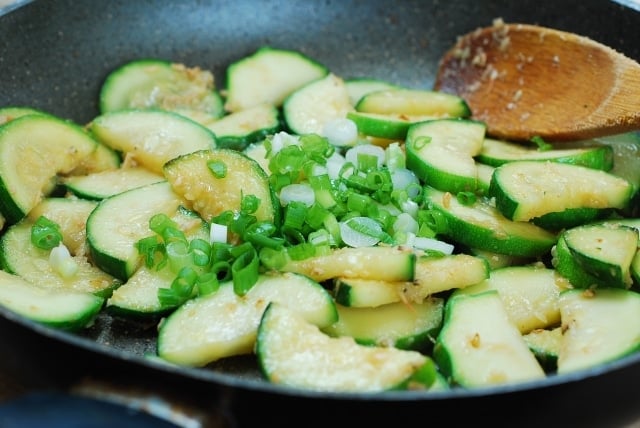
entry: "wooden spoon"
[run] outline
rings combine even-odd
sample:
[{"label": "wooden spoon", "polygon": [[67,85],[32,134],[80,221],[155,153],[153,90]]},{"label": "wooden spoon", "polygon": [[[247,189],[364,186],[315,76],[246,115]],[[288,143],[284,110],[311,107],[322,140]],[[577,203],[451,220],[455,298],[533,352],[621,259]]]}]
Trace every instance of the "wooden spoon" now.
[{"label": "wooden spoon", "polygon": [[492,26],[478,29],[459,38],[456,44],[441,59],[434,86],[438,90],[459,95],[466,99],[475,119],[487,122],[489,136],[510,140],[528,140],[537,135],[548,141],[564,141],[586,139],[640,129],[640,64],[604,45],[582,36],[539,26],[513,23],[496,22]]}]

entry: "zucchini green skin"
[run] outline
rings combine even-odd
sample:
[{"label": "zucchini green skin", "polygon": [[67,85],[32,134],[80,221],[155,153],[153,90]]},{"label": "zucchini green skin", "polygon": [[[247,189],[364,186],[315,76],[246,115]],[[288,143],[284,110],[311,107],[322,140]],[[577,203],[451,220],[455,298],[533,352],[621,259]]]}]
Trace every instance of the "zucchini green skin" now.
[{"label": "zucchini green skin", "polygon": [[43,288],[27,281],[18,276],[2,270],[0,274],[0,304],[21,315],[36,322],[58,329],[72,331],[78,331],[90,325],[103,307],[104,298],[88,293],[69,290]]},{"label": "zucchini green skin", "polygon": [[158,108],[184,115],[203,124],[224,116],[223,100],[219,93],[215,90],[213,78],[208,82],[206,76],[207,71],[196,68],[187,69],[185,66],[162,59],[150,58],[144,58],[131,61],[122,65],[110,72],[104,81],[99,94],[99,106],[102,114],[114,111],[133,108],[152,109]]},{"label": "zucchini green skin", "polygon": [[290,308],[314,326],[325,327],[337,321],[338,315],[335,305],[328,291],[316,282],[304,276],[290,273],[261,274],[256,283],[243,297],[236,294],[231,281],[224,282],[216,292],[195,298],[182,305],[165,320],[160,328],[158,336],[158,355],[167,361],[188,366],[201,366],[223,358],[251,353],[254,349],[260,319],[269,302],[276,302]]},{"label": "zucchini green skin", "polygon": [[268,136],[274,134],[284,129],[285,124],[280,111],[275,106],[268,104],[261,104],[236,112],[231,113],[207,125],[208,128],[216,135],[217,147],[241,151],[245,149],[250,145],[264,140]]},{"label": "zucchini green skin", "polygon": [[610,287],[629,288],[632,283],[630,267],[638,248],[638,229],[620,224],[591,223],[568,229],[563,232],[563,238],[577,264],[581,266],[584,271],[609,283]]},{"label": "zucchini green skin", "polygon": [[476,157],[476,161],[496,167],[508,162],[527,160],[542,161],[550,161],[578,165],[608,171],[614,167],[614,148],[608,145],[594,143],[590,146],[565,148],[555,146],[548,150],[539,150],[538,146],[486,138],[483,144],[483,149]]},{"label": "zucchini green skin", "polygon": [[420,384],[423,388],[428,387],[436,380],[437,369],[431,358],[416,351],[399,349],[394,347],[372,347],[359,344],[349,337],[336,338],[327,335],[292,310],[280,304],[271,302],[263,313],[259,324],[255,349],[260,369],[265,377],[272,383],[305,390],[344,392],[375,392],[389,390],[405,389],[414,382]]},{"label": "zucchini green skin", "polygon": [[360,344],[371,346],[393,346],[400,349],[416,350],[425,353],[429,353],[441,327],[444,313],[444,299],[437,297],[426,298],[422,303],[413,303],[409,305],[402,302],[390,303],[373,308],[337,306],[338,316],[338,321],[330,326],[322,330],[332,336],[351,336]]},{"label": "zucchini green skin", "polygon": [[434,346],[433,357],[439,368],[452,384],[467,387],[485,386],[545,378],[546,374],[525,342],[517,328],[510,321],[497,291],[490,290],[476,294],[462,294],[450,297],[446,302],[444,323]]},{"label": "zucchini green skin", "polygon": [[469,119],[453,118],[446,118],[421,122],[413,124],[408,129],[405,147],[406,151],[406,164],[423,182],[432,187],[455,194],[468,191],[475,192],[479,187],[478,171],[474,158],[481,149],[487,126],[482,122]]},{"label": "zucchini green skin", "polygon": [[553,373],[557,371],[557,363],[562,341],[562,331],[561,327],[556,327],[549,329],[536,329],[522,336],[538,361],[548,374]]},{"label": "zucchini green skin", "polygon": [[[57,175],[69,172],[96,149],[98,143],[85,132],[80,126],[47,114],[29,114],[12,120],[0,127],[0,212],[5,217],[7,225],[13,224],[25,217],[30,210],[34,208],[42,198],[52,193]],[[24,171],[29,171],[28,178]]]},{"label": "zucchini green skin", "polygon": [[489,196],[494,197],[496,206],[505,217],[518,221],[527,221],[552,213],[565,213],[560,215],[570,217],[580,209],[621,210],[628,206],[634,190],[633,184],[624,179],[604,171],[581,166],[554,162],[521,161],[506,163],[496,168],[490,182]]},{"label": "zucchini green skin", "polygon": [[[224,107],[226,111],[233,112],[242,110],[266,102],[280,107],[289,95],[309,82],[322,78],[329,73],[329,69],[324,65],[298,51],[281,49],[266,45],[259,48],[252,54],[239,59],[228,66],[226,70],[226,86],[227,96]],[[268,76],[265,82],[265,75]]]},{"label": "zucchini green skin", "polygon": [[533,224],[524,222],[515,222],[505,218],[486,198],[480,198],[471,206],[466,206],[459,203],[454,196],[427,186],[424,190],[425,199],[431,208],[442,214],[446,222],[446,230],[437,232],[456,242],[466,246],[488,251],[520,257],[539,257],[547,254],[556,242],[557,235]]},{"label": "zucchini green skin", "polygon": [[564,238],[561,234],[558,240],[552,251],[552,262],[553,266],[558,273],[569,281],[574,287],[582,289],[595,288],[608,288],[610,285],[607,281],[597,277],[588,272],[576,261],[566,243]]},{"label": "zucchini green skin", "polygon": [[510,266],[496,269],[491,272],[491,276],[484,281],[474,285],[454,291],[452,296],[474,294],[492,290],[497,291],[502,301],[509,318],[522,334],[526,334],[534,330],[552,327],[560,323],[560,316],[558,301],[560,293],[569,287],[568,283],[559,280],[557,272],[553,269],[537,265],[525,265],[521,266]]}]

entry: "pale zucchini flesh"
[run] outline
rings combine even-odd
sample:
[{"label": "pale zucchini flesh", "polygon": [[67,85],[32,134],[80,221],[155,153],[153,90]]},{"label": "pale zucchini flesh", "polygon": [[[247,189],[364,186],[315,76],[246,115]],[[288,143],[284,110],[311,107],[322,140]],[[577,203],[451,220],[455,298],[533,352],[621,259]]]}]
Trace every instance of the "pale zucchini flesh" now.
[{"label": "pale zucchini flesh", "polygon": [[224,282],[216,292],[190,300],[169,316],[161,325],[158,338],[158,356],[170,362],[190,366],[200,366],[227,357],[252,353],[261,317],[269,302],[276,302],[294,310],[307,322],[324,328],[337,320],[336,308],[330,294],[319,284],[301,275],[286,273],[284,274],[262,275],[254,286],[243,296],[236,295],[231,282]]},{"label": "pale zucchini flesh", "polygon": [[563,293],[560,297],[560,308],[562,320],[563,339],[558,358],[558,373],[562,374],[581,369],[585,369],[616,360],[640,349],[640,294],[634,291],[621,289],[609,288],[592,290],[570,290]]},{"label": "pale zucchini flesh", "polygon": [[[256,351],[260,367],[266,378],[275,384],[308,390],[342,392],[375,392],[400,388],[409,381],[414,374],[426,365],[432,366],[428,357],[416,351],[398,349],[393,347],[373,347],[358,344],[353,338],[346,336],[337,338],[326,335],[315,325],[308,322],[304,318],[285,306],[271,303],[265,310],[260,322],[257,336]],[[435,368],[432,371],[435,378]]]},{"label": "pale zucchini flesh", "polygon": [[526,221],[554,212],[562,212],[569,209],[589,208],[602,209],[622,209],[626,207],[632,195],[633,187],[630,182],[607,172],[576,165],[558,163],[554,162],[521,161],[508,163],[496,168],[491,182],[490,193],[496,200],[496,206],[506,217],[516,221]]},{"label": "pale zucchini flesh", "polygon": [[0,305],[31,320],[56,328],[66,330],[78,330],[91,324],[102,307],[104,299],[91,293],[40,287],[6,271],[0,271]]},{"label": "pale zucchini flesh", "polygon": [[351,336],[359,343],[372,346],[393,346],[400,349],[411,349],[421,351],[425,353],[429,352],[441,327],[444,313],[444,298],[430,297],[419,303],[407,304],[403,302],[396,302],[374,307],[349,307],[337,304],[338,316],[338,321],[330,326],[322,329],[326,333],[332,336]]},{"label": "pale zucchini flesh", "polygon": [[11,121],[0,127],[0,211],[9,225],[15,223],[21,219],[46,196],[53,190],[53,183],[57,176],[71,171],[86,157],[96,149],[99,144],[78,126],[49,115],[26,115]]},{"label": "pale zucchini flesh", "polygon": [[439,366],[453,383],[465,387],[475,387],[536,380],[544,378],[546,374],[527,345],[519,331],[509,319],[498,292],[494,290],[476,294],[461,294],[449,299],[445,308],[445,321],[434,348],[434,357]]}]

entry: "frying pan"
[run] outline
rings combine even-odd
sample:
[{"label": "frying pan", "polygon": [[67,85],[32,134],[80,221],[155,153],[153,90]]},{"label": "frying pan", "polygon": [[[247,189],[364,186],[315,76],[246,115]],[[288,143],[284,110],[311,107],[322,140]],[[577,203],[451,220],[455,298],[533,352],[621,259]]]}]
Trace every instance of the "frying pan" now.
[{"label": "frying pan", "polygon": [[[440,56],[454,43],[457,36],[502,17],[505,21],[533,23],[582,34],[612,47],[636,60],[640,59],[640,13],[632,5],[603,0],[562,1],[526,0],[460,0],[456,1],[382,0],[298,0],[232,1],[176,0],[154,1],[42,0],[29,3],[0,17],[0,105],[24,105],[38,108],[82,124],[97,116],[97,93],[107,73],[125,62],[142,57],[163,58],[213,70],[218,87],[223,87],[225,66],[265,45],[298,50],[325,64],[341,77],[374,77],[417,88],[431,88]],[[269,384],[259,376],[253,357],[233,359],[199,369],[174,367],[145,356],[155,352],[155,324],[133,323],[101,315],[89,330],[72,334],[47,328],[0,308],[0,361],[33,385],[68,387],[86,378],[103,379],[134,389],[145,388],[174,397],[214,415],[219,426],[251,426],[259,424],[286,426],[319,426],[392,422],[427,425],[439,420],[447,424],[490,423],[496,426],[539,426],[543,424],[579,426],[623,426],[640,419],[640,353],[592,370],[534,382],[472,390],[385,392],[377,394],[336,394],[294,390]]]}]

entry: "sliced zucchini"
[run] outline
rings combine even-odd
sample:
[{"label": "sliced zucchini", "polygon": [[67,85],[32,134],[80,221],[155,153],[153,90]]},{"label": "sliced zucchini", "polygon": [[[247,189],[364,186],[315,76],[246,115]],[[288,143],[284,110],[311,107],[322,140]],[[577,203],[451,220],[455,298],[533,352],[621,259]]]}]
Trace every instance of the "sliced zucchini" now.
[{"label": "sliced zucchini", "polygon": [[159,174],[163,173],[162,167],[168,161],[181,155],[199,150],[208,149],[216,147],[216,141],[214,133],[204,126],[183,116],[171,112],[159,110],[120,110],[105,113],[95,118],[89,125],[90,132],[100,141],[115,150],[130,158],[139,165]]},{"label": "sliced zucchini", "polygon": [[84,132],[79,126],[49,115],[27,115],[11,121],[0,127],[0,212],[5,217],[7,224],[13,224],[19,221],[45,197],[53,190],[56,176],[70,171],[95,150],[99,144]]},{"label": "sliced zucchini", "polygon": [[565,211],[573,209],[594,209],[601,210],[626,208],[633,193],[633,185],[626,180],[607,172],[582,166],[553,162],[521,161],[507,163],[495,169],[490,186],[490,195],[495,197],[497,209],[506,217],[515,221],[527,221],[551,213],[567,212],[567,217],[573,216],[575,211]]},{"label": "sliced zucchini", "polygon": [[339,316],[337,322],[321,330],[332,336],[349,336],[354,338],[356,342],[364,345],[375,346],[395,347],[401,349],[410,349],[425,352],[430,350],[441,327],[444,313],[444,299],[436,297],[431,297],[420,303],[407,304],[399,302],[378,306],[374,308],[337,306]]},{"label": "sliced zucchini", "polygon": [[423,388],[428,388],[435,380],[437,369],[430,358],[416,351],[399,349],[392,347],[374,347],[357,344],[353,338],[346,336],[337,338],[328,336],[315,325],[305,320],[302,316],[285,306],[271,302],[263,313],[259,326],[256,345],[256,351],[260,368],[267,379],[275,384],[308,390],[344,392],[372,392],[405,388],[409,385],[416,387],[411,381],[417,376]]},{"label": "sliced zucchini", "polygon": [[614,164],[614,151],[612,146],[594,143],[589,146],[571,148],[557,147],[553,146],[549,149],[542,149],[536,145],[486,138],[481,151],[476,157],[477,161],[496,167],[508,162],[527,160],[551,161],[585,166],[590,168],[608,171],[612,169]]},{"label": "sliced zucchini", "polygon": [[489,278],[475,285],[454,291],[454,295],[463,294],[475,294],[495,289],[499,294],[510,321],[515,325],[522,334],[527,334],[533,330],[552,327],[560,324],[560,315],[558,303],[560,293],[571,286],[553,270],[542,265],[529,265],[500,268],[492,271]]},{"label": "sliced zucchini", "polygon": [[26,106],[7,106],[3,107],[0,107],[0,126],[10,121],[23,116],[32,114],[47,115],[48,113],[32,107]]},{"label": "sliced zucchini", "polygon": [[125,283],[142,262],[142,258],[135,246],[138,241],[153,234],[149,227],[149,220],[154,214],[164,213],[178,223],[179,227],[187,234],[194,233],[202,227],[202,220],[183,208],[184,200],[172,190],[167,180],[123,192],[101,201],[88,218],[86,227],[87,241],[91,257],[97,266]]},{"label": "sliced zucchini", "polygon": [[509,220],[500,213],[488,198],[479,197],[472,205],[461,204],[452,194],[426,186],[424,190],[425,200],[429,207],[442,214],[447,223],[445,229],[437,232],[457,243],[470,247],[502,254],[520,257],[537,257],[548,254],[556,242],[557,235],[533,224],[528,222],[521,222]]},{"label": "sliced zucchini", "polygon": [[637,251],[639,238],[638,229],[616,223],[586,224],[563,231],[564,240],[576,263],[587,272],[613,287],[628,288],[633,284],[630,270],[632,261]]},{"label": "sliced zucchini", "polygon": [[549,374],[557,371],[557,362],[562,344],[562,328],[558,326],[550,329],[537,329],[533,330],[528,333],[523,335],[525,341],[542,366]]},{"label": "sliced zucchini", "polygon": [[389,246],[376,246],[374,247],[361,247],[357,248],[347,247],[336,249],[327,254],[296,260],[290,259],[276,269],[285,272],[296,272],[307,276],[319,282],[340,277],[370,279],[374,279],[382,281],[412,281],[414,277],[414,269],[417,257],[413,251],[405,248]]},{"label": "sliced zucchini", "polygon": [[452,383],[465,387],[480,387],[539,379],[546,377],[544,371],[527,345],[519,331],[510,320],[498,292],[493,290],[475,294],[462,294],[450,297],[445,307],[445,317],[443,327],[434,346],[434,358],[439,367]]},{"label": "sliced zucchini", "polygon": [[48,289],[65,290],[90,293],[103,297],[109,296],[120,283],[117,279],[90,263],[85,254],[70,254],[71,259],[75,266],[75,272],[68,274],[58,270],[50,258],[51,251],[38,248],[31,241],[31,230],[33,223],[26,218],[8,228],[0,239],[0,262],[2,269],[19,276],[26,281]]},{"label": "sliced zucchini", "polygon": [[395,140],[405,140],[409,127],[414,124],[420,122],[437,119],[435,116],[409,116],[402,114],[389,114],[369,113],[354,111],[349,111],[346,115],[347,119],[351,120],[357,125],[358,132],[366,136],[380,138]]},{"label": "sliced zucchini", "polygon": [[579,264],[568,247],[564,238],[563,234],[560,234],[557,243],[553,248],[551,252],[552,257],[551,262],[556,271],[563,277],[568,280],[573,287],[581,289],[585,289],[610,286],[608,282],[597,277],[585,270],[583,266]]},{"label": "sliced zucchini", "polygon": [[122,192],[124,191],[165,180],[164,176],[140,166],[135,166],[109,170],[83,175],[77,175],[62,178],[61,182],[71,193],[81,198],[92,200],[101,200]]},{"label": "sliced zucchini", "polygon": [[332,120],[346,117],[348,112],[353,110],[345,83],[341,78],[330,72],[324,77],[309,83],[297,90],[287,97],[283,104],[283,115],[287,126],[291,132],[300,135],[312,133],[322,135],[324,126]]},{"label": "sliced zucchini", "polygon": [[390,89],[400,89],[401,87],[393,83],[383,80],[367,77],[360,77],[358,78],[353,78],[345,79],[345,82],[351,103],[355,107],[358,102],[365,95],[375,91]]},{"label": "sliced zucchini", "polygon": [[175,306],[168,306],[161,304],[158,298],[158,290],[161,288],[170,288],[172,283],[176,277],[176,273],[171,269],[166,267],[159,270],[155,267],[150,268],[143,264],[129,277],[127,281],[115,290],[106,302],[106,310],[113,315],[125,318],[140,319],[159,317],[167,315],[175,309]]},{"label": "sliced zucchini", "polygon": [[47,197],[31,210],[27,216],[28,220],[32,222],[37,221],[40,216],[44,216],[58,225],[62,234],[62,242],[69,250],[71,254],[86,255],[86,222],[90,214],[97,205],[97,202],[88,200],[68,197]]},{"label": "sliced zucchini", "polygon": [[207,123],[220,117],[224,114],[223,102],[220,94],[216,91],[214,77],[212,73],[199,67],[188,67],[183,64],[175,63],[165,60],[148,58],[150,59],[138,59],[124,64],[109,73],[101,88],[99,96],[101,114],[114,111],[133,108],[140,109],[160,109],[174,112],[188,117],[200,123]]},{"label": "sliced zucchini", "polygon": [[486,125],[478,121],[463,119],[440,119],[414,124],[409,128],[406,140],[406,163],[408,168],[414,171],[416,175],[428,185],[443,191],[448,191],[455,194],[464,191],[474,192],[478,187],[478,172],[474,158],[481,150],[486,130]]},{"label": "sliced zucchini", "polygon": [[625,179],[633,184],[637,190],[640,188],[640,132],[636,131],[603,137],[594,139],[597,143],[610,145],[613,149],[614,153],[614,162],[613,167],[609,172]]},{"label": "sliced zucchini", "polygon": [[404,283],[398,282],[381,281],[377,279],[347,278],[349,277],[336,277],[333,282],[334,286],[333,291],[334,298],[338,304],[347,307],[375,307],[401,301],[402,295],[401,290]]},{"label": "sliced zucchini", "polygon": [[263,46],[254,53],[231,64],[226,70],[227,89],[225,109],[231,112],[240,111],[259,104],[267,103],[280,107],[287,96],[299,88],[312,81],[326,76],[329,72],[328,68],[298,51],[279,49],[268,46]]},{"label": "sliced zucchini", "polygon": [[562,320],[563,339],[557,362],[559,374],[592,367],[619,359],[640,349],[640,294],[629,290],[609,288],[592,290],[567,290],[560,295],[560,308]]},{"label": "sliced zucchini", "polygon": [[243,150],[251,144],[262,140],[267,136],[278,132],[282,129],[282,124],[279,111],[274,105],[265,103],[232,113],[221,118],[207,125],[207,126],[216,136],[218,147],[239,150]]},{"label": "sliced zucchini", "polygon": [[259,323],[264,310],[270,302],[277,302],[297,312],[305,321],[321,327],[326,327],[338,320],[335,305],[330,295],[321,285],[302,275],[287,273],[281,274],[277,273],[270,275],[264,274],[259,277],[257,282],[243,297],[236,294],[230,281],[222,284],[216,292],[189,300],[168,317],[160,326],[158,337],[158,355],[169,362],[187,366],[200,366],[230,356],[253,353]]},{"label": "sliced zucchini", "polygon": [[0,271],[0,304],[14,312],[34,321],[56,328],[67,330],[79,330],[90,325],[94,320],[102,307],[104,299],[91,293],[40,287],[6,271]]},{"label": "sliced zucchini", "polygon": [[114,170],[120,168],[122,164],[122,160],[118,152],[105,144],[99,143],[94,151],[86,157],[72,170],[66,176],[86,175],[104,171]]},{"label": "sliced zucchini", "polygon": [[401,88],[385,89],[368,93],[359,100],[355,107],[357,111],[370,113],[389,114],[405,114],[411,116],[465,117],[469,117],[471,112],[469,107],[464,99],[456,95],[435,91]]},{"label": "sliced zucchini", "polygon": [[505,267],[523,265],[527,264],[533,261],[531,258],[527,257],[514,256],[509,254],[503,254],[476,248],[469,248],[465,250],[470,254],[475,256],[484,258],[488,263],[491,270]]},{"label": "sliced zucchini", "polygon": [[416,261],[414,279],[403,286],[402,291],[405,300],[412,302],[420,302],[432,295],[444,291],[465,288],[481,282],[490,276],[490,268],[485,259],[467,254],[460,253],[438,257],[424,256],[418,257]]},{"label": "sliced zucchini", "polygon": [[[164,174],[175,192],[183,197],[201,217],[208,221],[225,211],[240,212],[242,197],[246,195],[256,196],[260,201],[259,207],[254,214],[259,221],[266,221],[277,223],[280,215],[280,205],[277,196],[269,184],[268,177],[260,165],[255,161],[241,152],[229,149],[220,149],[203,150],[180,156],[167,163],[164,167]],[[212,170],[213,165],[218,165],[225,171],[216,175]]]}]

